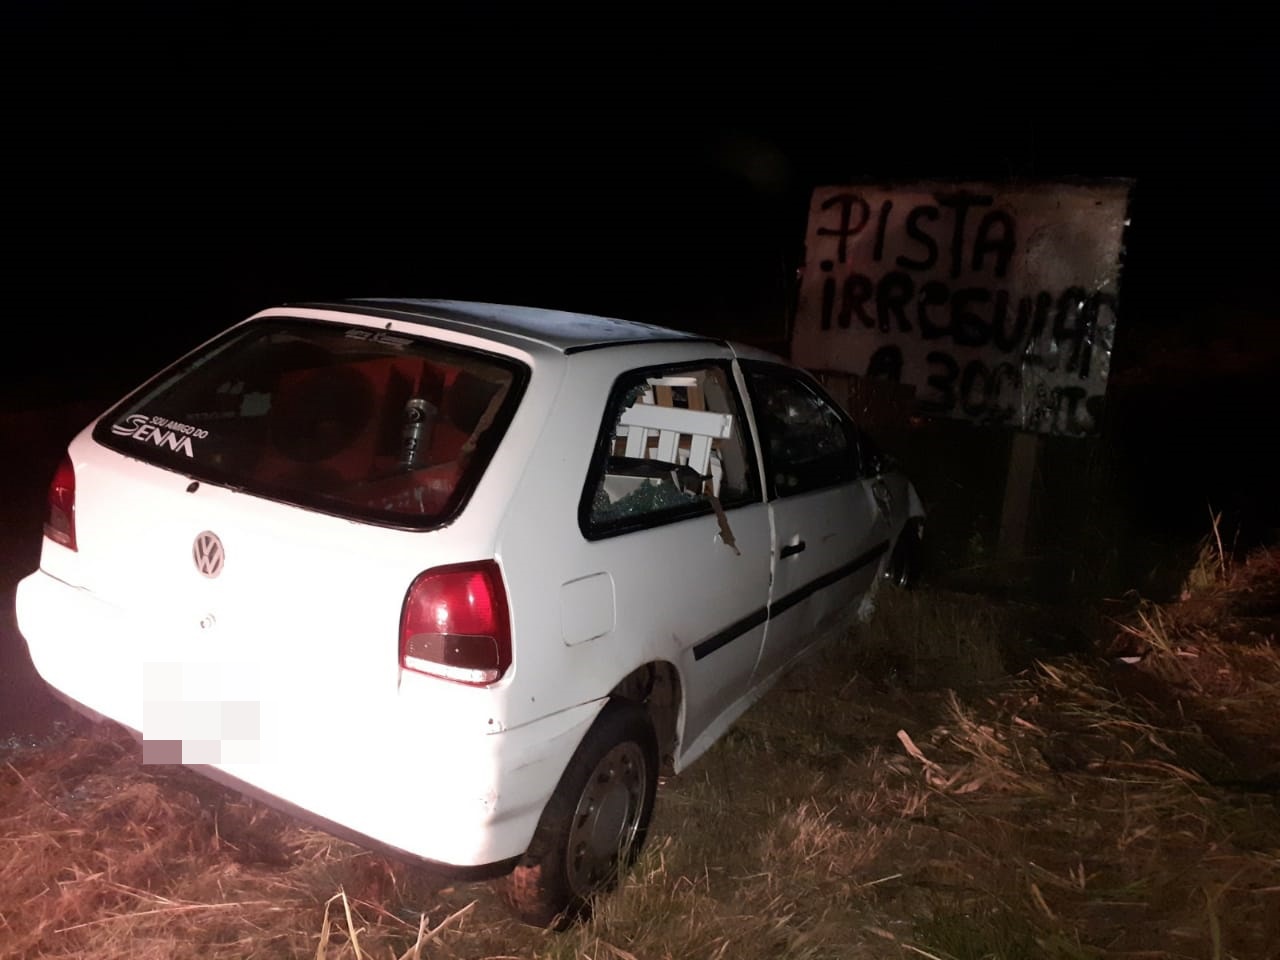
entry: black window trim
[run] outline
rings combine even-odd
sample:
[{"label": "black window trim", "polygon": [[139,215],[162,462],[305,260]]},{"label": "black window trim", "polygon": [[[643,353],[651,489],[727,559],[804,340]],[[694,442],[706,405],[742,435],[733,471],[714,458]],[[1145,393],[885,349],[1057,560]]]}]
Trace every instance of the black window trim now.
[{"label": "black window trim", "polygon": [[744,423],[739,431],[743,448],[743,456],[755,490],[755,496],[721,505],[727,515],[740,508],[764,502],[764,478],[760,476],[752,432],[745,426],[751,415],[734,374],[732,357],[709,357],[642,366],[625,370],[616,376],[610,386],[578,507],[578,528],[587,541],[594,542],[626,534],[667,525],[685,520],[714,514],[714,508],[707,500],[693,501],[687,508],[676,508],[641,516],[632,520],[619,520],[604,526],[593,523],[591,516],[596,492],[602,481],[610,454],[613,430],[622,411],[614,409],[615,398],[619,396],[619,384],[624,380],[635,381],[653,376],[670,376],[689,371],[717,368],[725,375],[729,390]]}]

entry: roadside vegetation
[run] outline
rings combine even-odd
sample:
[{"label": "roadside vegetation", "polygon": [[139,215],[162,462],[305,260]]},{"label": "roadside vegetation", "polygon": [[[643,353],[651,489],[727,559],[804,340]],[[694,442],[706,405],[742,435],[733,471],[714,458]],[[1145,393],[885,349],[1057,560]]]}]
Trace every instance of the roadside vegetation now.
[{"label": "roadside vegetation", "polygon": [[[796,670],[690,771],[663,782],[648,846],[615,895],[601,901],[591,921],[560,934],[525,927],[511,918],[490,885],[447,882],[333,839],[173,767],[141,766],[135,742],[117,730],[75,722],[45,742],[0,748],[0,957],[96,958],[531,958],[593,960],[924,957],[936,960],[1174,958],[1261,960],[1277,956],[1280,930],[1280,550],[1264,549],[1236,559],[1211,535],[1175,601],[1156,605],[1133,594],[1108,604],[1050,606],[928,587],[914,592],[882,590],[874,619]],[[333,777],[361,777],[359,757],[334,758]],[[405,783],[367,783],[368,790],[409,789]]]}]

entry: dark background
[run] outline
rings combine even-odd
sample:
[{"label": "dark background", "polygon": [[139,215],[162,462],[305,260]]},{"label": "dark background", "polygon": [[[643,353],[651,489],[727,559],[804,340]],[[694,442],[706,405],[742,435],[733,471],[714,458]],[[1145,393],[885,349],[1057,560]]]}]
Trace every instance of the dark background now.
[{"label": "dark background", "polygon": [[[1220,3],[1135,16],[1109,6],[968,4],[855,7],[843,14],[795,3],[749,18],[742,7],[614,8],[607,22],[595,12],[471,3],[464,14],[425,4],[412,20],[363,5],[323,20],[311,5],[260,12],[198,4],[88,6],[26,2],[7,5],[3,32],[5,333],[0,348],[0,411],[111,401],[156,367],[256,309],[279,302],[368,295],[455,297],[598,312],[712,332],[783,349],[812,187],[858,179],[1124,177],[1134,180],[1105,452],[1125,521],[1143,536],[1204,534],[1212,510],[1256,540],[1275,529],[1275,375],[1280,372],[1280,318],[1275,307],[1277,76],[1264,18]],[[8,433],[5,461],[34,457],[30,427]],[[965,441],[952,441],[946,455],[964,457]]]}]

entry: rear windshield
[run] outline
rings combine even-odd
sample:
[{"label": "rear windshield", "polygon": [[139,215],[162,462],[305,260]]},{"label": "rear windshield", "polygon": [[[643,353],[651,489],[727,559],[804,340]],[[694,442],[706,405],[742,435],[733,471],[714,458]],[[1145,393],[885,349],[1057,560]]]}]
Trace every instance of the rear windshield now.
[{"label": "rear windshield", "polygon": [[245,324],[153,380],[104,418],[95,430],[95,440],[124,454],[198,478],[328,512],[396,526],[429,527],[448,522],[462,509],[511,419],[528,375],[527,368],[513,360],[432,340],[363,327],[274,319]]}]

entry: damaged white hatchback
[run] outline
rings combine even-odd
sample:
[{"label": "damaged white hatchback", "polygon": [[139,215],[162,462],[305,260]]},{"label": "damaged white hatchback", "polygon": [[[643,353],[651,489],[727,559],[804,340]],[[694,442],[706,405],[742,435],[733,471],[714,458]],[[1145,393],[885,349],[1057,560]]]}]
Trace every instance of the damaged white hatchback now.
[{"label": "damaged white hatchback", "polygon": [[503,875],[515,912],[531,924],[563,924],[581,916],[643,843],[661,770],[680,771],[700,756],[831,623],[865,609],[883,578],[909,578],[924,519],[915,489],[805,373],[762,351],[649,325],[551,311],[460,302],[367,300],[271,308],[241,322],[145,384],[74,439],[52,483],[40,567],[19,585],[17,615],[37,670],[53,688],[89,715],[118,722],[139,736],[145,762],[180,763],[364,845],[466,876]]}]

